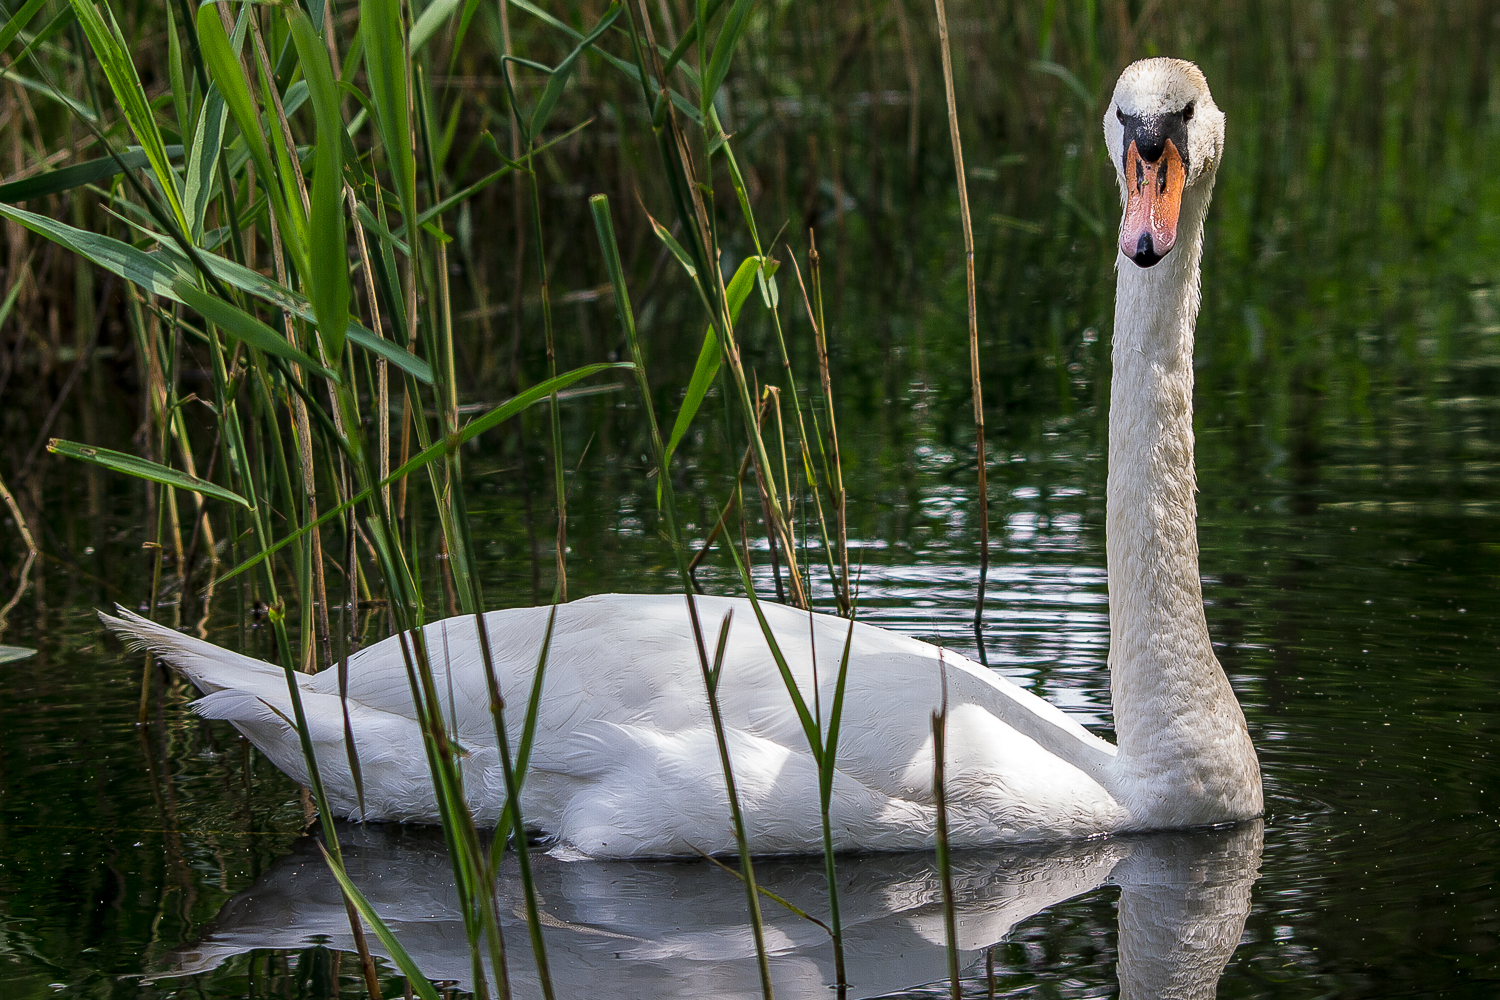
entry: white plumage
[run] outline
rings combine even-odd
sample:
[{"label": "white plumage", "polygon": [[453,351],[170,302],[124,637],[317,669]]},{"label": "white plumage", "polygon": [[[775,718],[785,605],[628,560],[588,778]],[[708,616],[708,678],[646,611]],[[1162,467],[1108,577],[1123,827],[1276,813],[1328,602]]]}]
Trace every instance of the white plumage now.
[{"label": "white plumage", "polygon": [[[1129,130],[1168,124],[1186,147],[1178,246],[1154,268],[1120,255],[1110,427],[1108,522],[1112,692],[1119,748],[1093,736],[1062,711],[962,656],[865,624],[854,626],[831,809],[835,846],[847,850],[895,850],[930,847],[934,833],[932,717],[947,679],[949,832],[954,846],[1082,838],[1116,831],[1181,827],[1246,819],[1262,812],[1259,767],[1238,705],[1209,643],[1198,578],[1191,421],[1192,353],[1203,223],[1223,142],[1223,119],[1195,65],[1157,58],[1132,65],[1122,76],[1104,124],[1130,219],[1138,217],[1126,171]],[[734,849],[724,782],[685,597],[605,594],[560,606],[549,656],[534,753],[521,802],[526,821],[555,840],[560,851],[607,857],[725,853]],[[724,613],[735,611],[719,693],[734,772],[752,849],[759,854],[818,852],[822,847],[816,767],[784,683],[746,599],[707,597],[696,600],[710,648]],[[297,678],[331,808],[352,819],[436,822],[437,814],[399,642],[394,636],[350,657],[348,704],[366,794],[361,814],[344,749],[343,709],[335,670]],[[229,720],[289,776],[307,781],[283,671],[122,612],[105,623],[164,658],[206,693],[195,707],[205,717]],[[461,764],[470,805],[481,825],[494,825],[505,796],[474,618],[455,618],[427,627],[426,640],[445,714],[467,755]],[[828,712],[849,622],[768,604],[765,612],[806,702]],[[486,617],[511,740],[517,740],[550,609],[491,611]]]}]

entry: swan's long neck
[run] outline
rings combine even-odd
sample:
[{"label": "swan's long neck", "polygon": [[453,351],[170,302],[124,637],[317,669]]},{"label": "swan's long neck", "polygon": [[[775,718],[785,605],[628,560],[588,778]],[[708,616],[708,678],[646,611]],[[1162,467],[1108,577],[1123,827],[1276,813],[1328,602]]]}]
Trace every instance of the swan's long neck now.
[{"label": "swan's long neck", "polygon": [[1211,647],[1203,606],[1196,529],[1196,484],[1192,419],[1194,328],[1198,312],[1203,229],[1212,178],[1184,193],[1176,249],[1154,267],[1142,268],[1119,256],[1109,428],[1107,524],[1111,691],[1119,751],[1112,789],[1141,827],[1178,826],[1227,821],[1260,814],[1261,798],[1258,764],[1237,702]]}]

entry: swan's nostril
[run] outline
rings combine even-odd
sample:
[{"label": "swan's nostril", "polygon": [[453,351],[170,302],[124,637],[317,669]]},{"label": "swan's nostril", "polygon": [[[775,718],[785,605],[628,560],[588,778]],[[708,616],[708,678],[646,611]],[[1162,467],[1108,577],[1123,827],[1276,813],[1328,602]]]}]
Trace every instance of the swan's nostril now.
[{"label": "swan's nostril", "polygon": [[1155,250],[1153,238],[1150,233],[1142,233],[1139,238],[1135,252],[1132,256],[1132,260],[1140,267],[1151,267],[1163,258]]}]

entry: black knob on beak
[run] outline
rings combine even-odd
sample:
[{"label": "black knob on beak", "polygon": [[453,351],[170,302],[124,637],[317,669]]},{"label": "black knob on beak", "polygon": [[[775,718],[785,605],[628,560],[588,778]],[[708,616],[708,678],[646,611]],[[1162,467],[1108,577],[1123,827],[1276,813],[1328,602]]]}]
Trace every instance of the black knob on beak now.
[{"label": "black knob on beak", "polygon": [[1156,252],[1153,239],[1149,232],[1143,232],[1140,236],[1134,253],[1130,257],[1137,265],[1143,268],[1152,266],[1159,262],[1163,257]]},{"label": "black knob on beak", "polygon": [[1182,158],[1185,169],[1190,165],[1188,157],[1187,115],[1185,111],[1176,113],[1129,115],[1117,111],[1118,117],[1123,127],[1122,154],[1134,143],[1142,160],[1149,164],[1156,164],[1163,155],[1167,141],[1171,140]]},{"label": "black knob on beak", "polygon": [[1165,148],[1166,137],[1165,131],[1159,127],[1160,119],[1149,119],[1142,122],[1142,127],[1138,128],[1133,137],[1140,155],[1145,162],[1154,164],[1159,160]]}]

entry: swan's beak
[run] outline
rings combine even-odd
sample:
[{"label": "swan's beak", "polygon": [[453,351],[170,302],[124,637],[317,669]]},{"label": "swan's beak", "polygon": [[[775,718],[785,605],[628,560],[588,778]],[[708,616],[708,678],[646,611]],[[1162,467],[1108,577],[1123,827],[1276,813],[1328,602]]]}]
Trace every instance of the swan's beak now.
[{"label": "swan's beak", "polygon": [[1141,267],[1151,267],[1165,257],[1174,246],[1185,180],[1185,170],[1182,158],[1175,143],[1168,138],[1156,163],[1147,162],[1141,155],[1135,141],[1131,142],[1126,154],[1127,205],[1121,228],[1119,245],[1121,253]]}]

